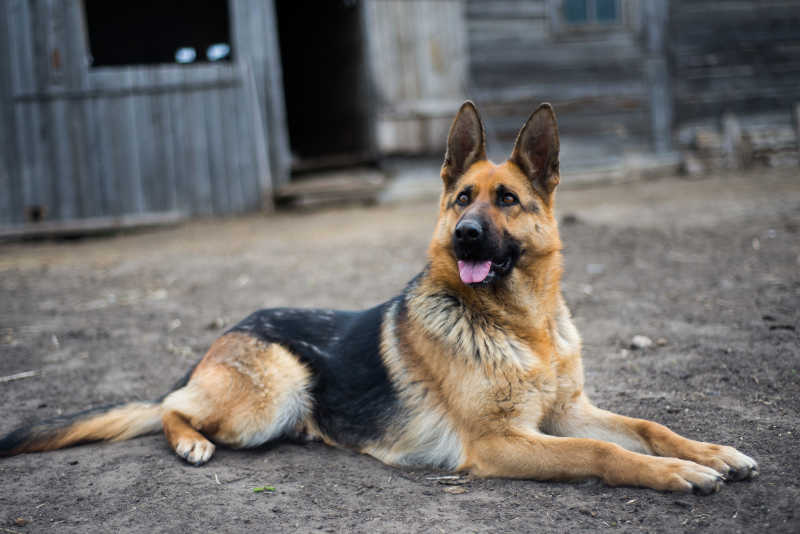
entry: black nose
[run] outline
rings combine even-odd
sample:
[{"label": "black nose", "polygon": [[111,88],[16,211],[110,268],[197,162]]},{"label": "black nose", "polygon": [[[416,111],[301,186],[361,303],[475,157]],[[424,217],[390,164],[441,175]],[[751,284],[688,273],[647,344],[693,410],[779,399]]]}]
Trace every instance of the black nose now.
[{"label": "black nose", "polygon": [[457,241],[464,243],[474,243],[479,241],[482,239],[484,232],[482,226],[478,221],[471,219],[462,219],[457,225],[455,229],[455,237]]}]

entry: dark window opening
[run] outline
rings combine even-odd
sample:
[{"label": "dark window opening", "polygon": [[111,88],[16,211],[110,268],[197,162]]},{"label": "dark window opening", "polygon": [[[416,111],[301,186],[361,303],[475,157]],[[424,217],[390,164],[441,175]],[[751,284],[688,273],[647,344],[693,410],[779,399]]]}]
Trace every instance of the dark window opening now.
[{"label": "dark window opening", "polygon": [[316,168],[344,166],[368,161],[372,157],[369,124],[369,95],[365,62],[366,56],[360,5],[356,0],[327,0],[323,2],[304,0],[277,0],[276,6],[282,70],[290,144],[293,158],[292,167],[294,171],[309,170]]},{"label": "dark window opening", "polygon": [[85,0],[85,6],[90,48],[93,67],[147,64],[191,63],[221,61],[230,61],[232,57],[228,0]]}]

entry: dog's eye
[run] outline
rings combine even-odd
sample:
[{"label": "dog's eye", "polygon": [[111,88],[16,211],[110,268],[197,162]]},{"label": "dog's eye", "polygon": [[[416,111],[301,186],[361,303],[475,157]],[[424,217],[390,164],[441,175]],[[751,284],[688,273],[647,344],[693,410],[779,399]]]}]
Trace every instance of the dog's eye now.
[{"label": "dog's eye", "polygon": [[512,193],[505,192],[501,195],[500,199],[500,203],[505,206],[510,206],[516,204],[518,201],[517,197]]},{"label": "dog's eye", "polygon": [[463,206],[467,205],[470,201],[470,197],[468,193],[464,192],[463,192],[458,195],[456,202],[457,204]]}]

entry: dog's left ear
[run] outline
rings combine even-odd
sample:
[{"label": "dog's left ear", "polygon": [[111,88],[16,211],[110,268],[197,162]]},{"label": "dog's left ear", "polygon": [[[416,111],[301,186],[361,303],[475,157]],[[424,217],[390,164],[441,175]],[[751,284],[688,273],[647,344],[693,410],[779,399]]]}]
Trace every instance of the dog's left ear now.
[{"label": "dog's left ear", "polygon": [[446,155],[441,171],[441,175],[446,189],[450,188],[465,171],[475,162],[487,159],[485,143],[485,135],[482,123],[476,107],[471,101],[467,100],[461,106],[449,130]]},{"label": "dog's left ear", "polygon": [[511,156],[510,161],[516,164],[531,181],[534,187],[546,196],[550,195],[559,183],[559,137],[556,117],[551,104],[543,103],[533,112],[518,134]]}]

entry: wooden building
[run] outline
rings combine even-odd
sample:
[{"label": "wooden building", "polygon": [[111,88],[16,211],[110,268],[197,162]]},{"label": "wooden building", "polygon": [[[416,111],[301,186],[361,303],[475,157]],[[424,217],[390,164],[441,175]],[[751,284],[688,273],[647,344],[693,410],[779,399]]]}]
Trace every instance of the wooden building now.
[{"label": "wooden building", "polygon": [[295,173],[367,162],[392,154],[440,154],[452,115],[466,96],[478,102],[486,123],[493,157],[503,158],[521,124],[538,102],[551,101],[559,114],[565,165],[603,165],[636,154],[673,154],[677,130],[694,120],[718,121],[722,113],[787,113],[800,97],[800,3],[790,0],[334,0],[323,2],[292,0],[206,0],[200,3],[157,0],[6,0],[0,3],[0,228],[63,221],[96,221],[109,225],[193,215],[238,213],[271,207],[275,192],[285,187]]},{"label": "wooden building", "polygon": [[[11,0],[0,3],[0,132],[1,153],[5,164],[0,186],[0,224],[101,218],[101,225],[124,216],[129,221],[158,219],[157,215],[241,212],[256,209],[269,202],[275,176],[284,173],[288,164],[278,57],[272,6],[259,0],[200,2],[189,13],[180,9],[185,3],[45,0]],[[182,47],[206,60],[184,65],[176,63],[176,51]],[[204,57],[212,43],[230,51],[223,57],[213,62]],[[219,26],[213,42],[204,43],[197,30]]]},{"label": "wooden building", "polygon": [[506,151],[522,120],[539,101],[550,101],[556,106],[564,142],[562,146],[564,169],[576,164],[603,166],[633,154],[661,154],[688,147],[678,145],[675,133],[690,123],[718,125],[724,113],[732,113],[745,118],[754,114],[772,114],[764,120],[790,124],[792,107],[800,100],[800,2],[790,0],[467,0],[466,18],[470,63],[470,93],[481,106],[490,129]]},{"label": "wooden building", "polygon": [[441,140],[453,111],[462,100],[467,63],[462,1],[395,2],[344,0],[325,2],[248,0],[206,0],[200,3],[157,0],[9,0],[0,2],[0,226],[17,233],[30,229],[74,227],[62,221],[89,221],[101,227],[173,220],[179,216],[246,212],[271,207],[274,192],[289,181],[291,172],[372,161],[381,153],[428,150],[428,139]]},{"label": "wooden building", "polygon": [[590,158],[599,163],[622,154],[623,150],[670,150],[671,100],[669,91],[665,39],[667,2],[663,0],[557,0],[497,1],[469,0],[467,11],[471,76],[476,100],[484,105],[487,118],[499,139],[510,142],[527,114],[541,101],[550,101],[557,110],[566,153],[575,145],[582,149],[563,158],[569,166],[578,158]]}]

